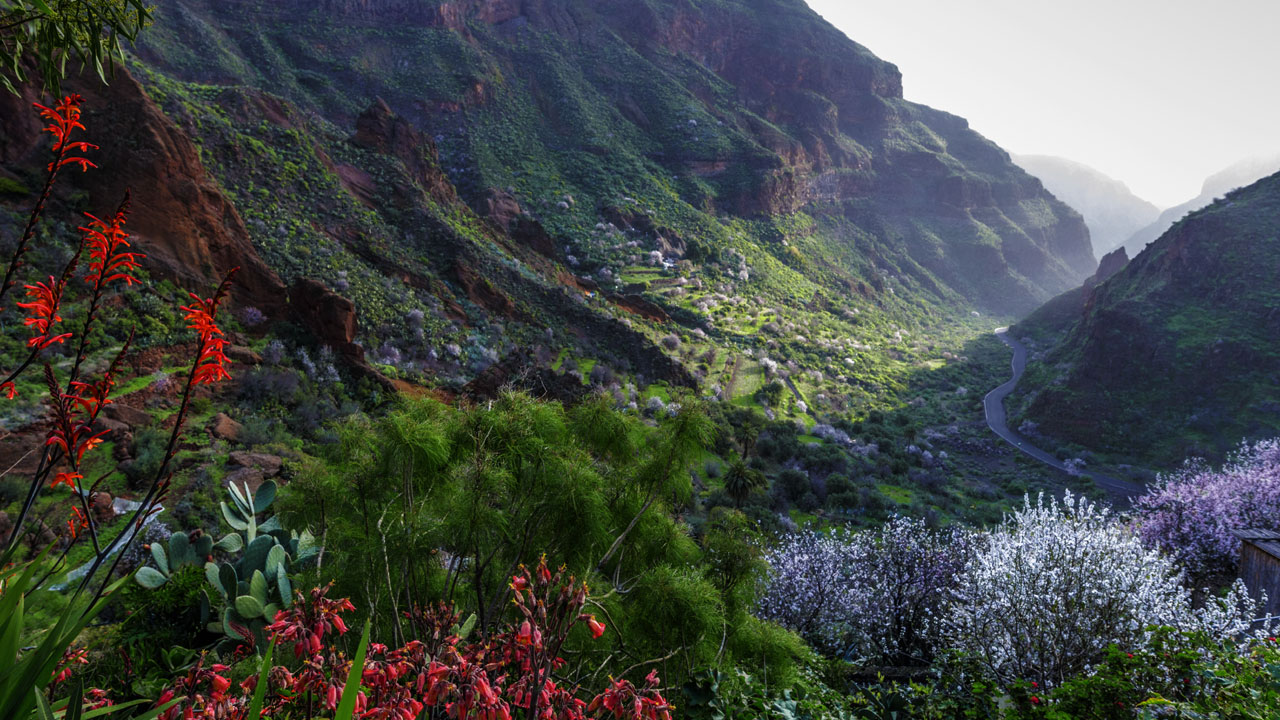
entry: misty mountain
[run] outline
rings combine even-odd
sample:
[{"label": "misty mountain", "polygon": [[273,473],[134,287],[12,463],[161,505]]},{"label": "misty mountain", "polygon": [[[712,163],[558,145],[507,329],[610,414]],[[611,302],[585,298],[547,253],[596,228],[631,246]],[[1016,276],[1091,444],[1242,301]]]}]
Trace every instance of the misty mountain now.
[{"label": "misty mountain", "polygon": [[1082,214],[1089,230],[1095,255],[1100,258],[1107,252],[1122,244],[1136,232],[1155,222],[1161,213],[1158,207],[1132,193],[1126,184],[1084,164],[1061,157],[1042,155],[1013,155],[1013,162],[1042,181],[1047,190]]},{"label": "misty mountain", "polygon": [[[1199,194],[1193,199],[1163,211],[1153,223],[1137,231],[1122,243],[1131,257],[1136,256],[1150,243],[1158,238],[1176,222],[1191,212],[1207,206],[1217,198],[1234,189],[1249,185],[1280,170],[1280,154],[1267,157],[1252,158],[1238,162],[1212,175],[1206,179]],[[1115,249],[1117,245],[1100,244],[1095,237],[1094,244],[1095,250],[1100,252],[1099,247],[1108,251]],[[1070,200],[1063,198],[1067,203],[1072,204]],[[1082,213],[1084,208],[1078,208]]]}]

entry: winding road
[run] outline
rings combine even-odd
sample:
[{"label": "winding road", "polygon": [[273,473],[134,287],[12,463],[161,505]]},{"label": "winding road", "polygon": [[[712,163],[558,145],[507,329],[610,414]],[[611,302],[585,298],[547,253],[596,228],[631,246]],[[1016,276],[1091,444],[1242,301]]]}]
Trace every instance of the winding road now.
[{"label": "winding road", "polygon": [[[1070,473],[1066,465],[1051,454],[1033,445],[1027,440],[1008,428],[1004,400],[1014,389],[1025,371],[1028,350],[1021,343],[1009,336],[1007,328],[998,328],[994,333],[1013,350],[1011,379],[988,392],[983,401],[986,421],[992,431],[1017,449],[1037,460],[1058,470]],[[1108,492],[1118,500],[1126,502],[1131,498],[1143,493],[1145,489],[1142,484],[1097,473],[1085,472],[1085,476],[1091,479],[1102,489]]]}]

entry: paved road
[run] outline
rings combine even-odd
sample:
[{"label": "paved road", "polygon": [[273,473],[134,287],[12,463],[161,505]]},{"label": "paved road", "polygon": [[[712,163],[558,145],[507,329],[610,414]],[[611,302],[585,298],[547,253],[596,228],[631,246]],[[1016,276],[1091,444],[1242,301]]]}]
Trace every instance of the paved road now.
[{"label": "paved road", "polygon": [[[1043,463],[1064,472],[1068,472],[1066,465],[1051,454],[1035,446],[1008,428],[1004,400],[1015,388],[1025,369],[1028,350],[1021,343],[1009,336],[1007,327],[995,330],[997,336],[1013,350],[1011,379],[992,390],[984,398],[985,421],[993,432],[1022,452]],[[1145,488],[1142,484],[1097,473],[1084,473],[1117,500],[1127,503],[1130,498],[1143,493]]]}]

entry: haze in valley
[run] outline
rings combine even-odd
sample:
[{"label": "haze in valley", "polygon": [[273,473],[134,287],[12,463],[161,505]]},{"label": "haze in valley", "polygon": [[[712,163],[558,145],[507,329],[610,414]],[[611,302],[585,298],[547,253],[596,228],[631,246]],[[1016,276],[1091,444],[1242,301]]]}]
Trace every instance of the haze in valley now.
[{"label": "haze in valley", "polygon": [[809,0],[809,4],[844,32],[902,69],[906,97],[968,118],[974,128],[1013,153],[1057,156],[1083,163],[1127,184],[1135,195],[1166,209],[1198,196],[1206,178],[1242,160],[1275,155],[1280,149],[1280,95],[1272,90],[1280,69],[1280,46],[1272,37],[1280,22],[1280,3],[1264,0],[1193,1],[1189,0],[1075,0],[983,0],[963,3],[934,0]]}]

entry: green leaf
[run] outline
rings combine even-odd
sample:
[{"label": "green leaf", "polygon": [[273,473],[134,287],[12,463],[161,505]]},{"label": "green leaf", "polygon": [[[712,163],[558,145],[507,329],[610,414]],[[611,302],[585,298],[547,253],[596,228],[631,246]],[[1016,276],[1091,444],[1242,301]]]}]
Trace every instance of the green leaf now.
[{"label": "green leaf", "polygon": [[280,611],[280,606],[274,603],[269,603],[263,607],[263,619],[268,622],[273,622],[276,614]]},{"label": "green leaf", "polygon": [[145,566],[138,570],[135,576],[136,581],[145,588],[154,590],[164,585],[169,578],[153,568]]},{"label": "green leaf", "polygon": [[0,632],[0,658],[5,658],[7,662],[17,658],[24,622],[24,601],[23,594],[19,589],[7,594],[16,596],[16,603],[6,612],[5,619],[2,632]]},{"label": "green leaf", "polygon": [[218,540],[215,547],[224,552],[231,553],[238,552],[243,549],[244,545],[242,537],[236,533],[229,533]]},{"label": "green leaf", "polygon": [[238,570],[241,576],[248,576],[253,569],[260,569],[265,567],[266,558],[270,550],[276,543],[275,539],[265,534],[254,539],[247,547],[238,565]]},{"label": "green leaf", "polygon": [[248,494],[247,482],[243,493],[233,482],[227,486],[235,504],[242,514],[246,518],[254,514]]},{"label": "green leaf", "polygon": [[243,531],[247,531],[249,526],[247,522],[240,516],[233,513],[232,509],[224,502],[220,502],[220,506],[224,519],[230,527],[236,530]]},{"label": "green leaf", "polygon": [[266,687],[268,683],[268,676],[272,666],[272,658],[276,640],[273,637],[263,658],[261,668],[253,694],[245,716],[245,720],[260,720]]},{"label": "green leaf", "polygon": [[351,720],[360,688],[367,648],[370,636],[371,620],[367,618],[359,645],[352,662],[334,720]]},{"label": "green leaf", "polygon": [[250,580],[250,595],[259,602],[260,606],[267,604],[267,594],[268,588],[266,579],[264,573],[260,570],[255,569]]},{"label": "green leaf", "polygon": [[458,637],[465,640],[475,628],[477,621],[477,617],[475,613],[472,613],[463,623],[458,633]]},{"label": "green leaf", "polygon": [[263,611],[263,604],[251,595],[242,595],[235,598],[234,605],[238,614],[247,619],[257,618],[261,616]]},{"label": "green leaf", "polygon": [[166,573],[170,570],[171,566],[164,550],[162,543],[156,542],[150,544],[150,550],[153,558],[157,566],[162,572]]},{"label": "green leaf", "polygon": [[[47,700],[44,696],[42,689],[38,687],[33,687],[32,692],[34,693],[40,720],[56,720]],[[345,701],[345,691],[344,693],[343,701]]]},{"label": "green leaf", "polygon": [[[85,714],[82,720],[87,720],[109,714],[113,714],[117,711],[141,704],[149,703],[149,700],[138,700],[102,708]],[[134,716],[128,720],[153,720],[166,711],[186,699],[186,696],[180,696],[141,715]]]},{"label": "green leaf", "polygon": [[170,570],[172,571],[177,569],[185,564],[194,564],[194,553],[192,553],[188,536],[182,532],[176,532],[171,535],[169,543],[169,548],[171,557]]},{"label": "green leaf", "polygon": [[265,564],[265,574],[273,576],[276,574],[277,568],[285,562],[287,558],[287,554],[283,546],[277,544],[272,547],[268,553]]},{"label": "green leaf", "polygon": [[277,486],[275,482],[271,480],[266,480],[260,486],[253,499],[253,508],[256,513],[261,513],[271,505],[275,498],[277,493]]},{"label": "green leaf", "polygon": [[231,564],[223,562],[219,568],[219,576],[220,584],[223,590],[223,598],[228,599],[237,594],[239,582],[239,577],[235,568]]},{"label": "green leaf", "polygon": [[194,564],[205,562],[212,552],[214,545],[213,538],[209,535],[203,533],[192,545],[192,550],[195,556]]},{"label": "green leaf", "polygon": [[290,581],[283,565],[279,565],[277,569],[276,579],[278,588],[283,606],[287,608],[292,606],[292,590]]},{"label": "green leaf", "polygon": [[225,597],[227,592],[222,583],[220,577],[218,565],[212,562],[205,563],[205,576],[206,580],[221,596]]},{"label": "green leaf", "polygon": [[83,677],[75,677],[72,681],[72,686],[66,700],[66,709],[62,720],[80,720],[83,713]]}]

